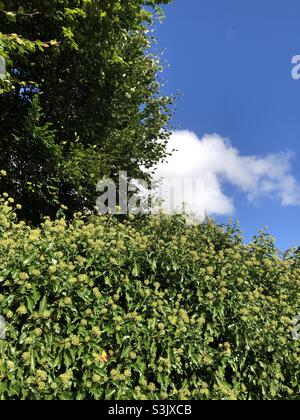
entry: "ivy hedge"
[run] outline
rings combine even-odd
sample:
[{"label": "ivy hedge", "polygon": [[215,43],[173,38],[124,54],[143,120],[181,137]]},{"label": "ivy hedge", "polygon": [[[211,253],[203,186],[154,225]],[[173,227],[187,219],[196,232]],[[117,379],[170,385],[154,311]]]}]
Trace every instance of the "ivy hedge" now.
[{"label": "ivy hedge", "polygon": [[300,253],[292,249],[283,256],[277,252],[273,238],[261,231],[251,244],[245,244],[236,226],[219,226],[210,221],[197,226],[188,225],[183,217],[160,215],[147,219],[132,217],[125,221],[111,216],[86,216],[78,212],[69,223],[61,211],[56,220],[45,219],[38,229],[16,219],[19,207],[5,194],[0,200],[0,314],[6,321],[6,338],[0,341],[0,399],[52,400],[57,399],[127,399],[248,400],[298,400],[300,379],[300,341],[292,338],[293,319],[300,313]]}]

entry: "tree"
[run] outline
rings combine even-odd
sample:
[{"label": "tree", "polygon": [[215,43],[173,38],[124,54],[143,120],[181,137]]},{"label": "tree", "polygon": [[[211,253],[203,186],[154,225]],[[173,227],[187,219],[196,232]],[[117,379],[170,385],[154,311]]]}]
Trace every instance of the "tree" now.
[{"label": "tree", "polygon": [[0,182],[0,189],[14,196],[24,207],[23,216],[37,223],[44,214],[53,216],[61,204],[67,205],[70,213],[83,208],[93,208],[95,201],[95,187],[98,181],[105,176],[114,177],[120,169],[128,171],[130,177],[144,177],[143,168],[149,169],[165,156],[165,143],[168,137],[167,123],[169,119],[172,99],[161,95],[158,74],[161,69],[159,61],[151,52],[152,37],[151,32],[154,17],[160,10],[159,4],[168,4],[171,0],[134,0],[94,1],[90,0],[64,1],[31,0],[20,7],[20,3],[15,1],[0,1],[0,48],[6,56],[10,76],[0,96],[0,168],[6,170],[9,176]]},{"label": "tree", "polygon": [[275,239],[262,230],[250,243],[245,244],[237,225],[220,226],[209,220],[199,225],[189,225],[182,216],[159,215],[148,218],[134,217],[122,222],[111,215],[83,217],[78,215],[68,222],[61,213],[57,220],[45,220],[38,229],[18,220],[16,212],[17,204],[9,197],[0,195],[0,312],[5,322],[1,329],[6,340],[0,340],[0,400],[143,400],[299,400],[300,368],[300,347],[298,317],[300,313],[300,275],[299,252],[292,248],[284,256],[275,248]]}]

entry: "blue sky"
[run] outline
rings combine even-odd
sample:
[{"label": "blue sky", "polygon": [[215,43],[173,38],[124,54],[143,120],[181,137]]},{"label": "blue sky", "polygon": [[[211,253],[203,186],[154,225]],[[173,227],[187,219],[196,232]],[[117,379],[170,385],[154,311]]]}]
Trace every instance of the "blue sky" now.
[{"label": "blue sky", "polygon": [[[174,4],[166,7],[166,18],[162,26],[157,26],[158,48],[164,51],[164,57],[171,66],[162,74],[166,84],[164,89],[169,93],[181,92],[172,123],[176,130],[191,130],[201,139],[206,134],[217,134],[223,138],[229,138],[232,146],[238,150],[241,156],[255,156],[259,159],[271,154],[277,154],[283,152],[294,152],[294,157],[291,161],[291,175],[300,183],[300,81],[293,80],[291,76],[292,67],[291,60],[294,55],[300,54],[300,0],[250,0],[176,0]],[[285,249],[293,245],[299,246],[299,227],[300,205],[285,206],[279,198],[272,194],[262,195],[253,201],[240,189],[225,180],[222,184],[223,193],[234,199],[233,219],[239,219],[247,239],[256,233],[261,228],[268,226],[272,235],[276,236],[278,248]],[[228,220],[228,216],[219,216],[217,220],[224,221]]]}]

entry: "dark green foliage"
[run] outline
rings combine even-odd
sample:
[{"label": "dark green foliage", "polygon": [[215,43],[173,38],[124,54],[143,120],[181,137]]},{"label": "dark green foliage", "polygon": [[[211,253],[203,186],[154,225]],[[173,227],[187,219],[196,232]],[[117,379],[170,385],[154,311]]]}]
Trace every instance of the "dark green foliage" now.
[{"label": "dark green foliage", "polygon": [[71,213],[84,207],[93,208],[95,201],[95,188],[98,181],[104,176],[114,177],[119,170],[127,170],[130,177],[142,177],[141,167],[150,168],[164,156],[165,142],[168,136],[166,125],[170,115],[171,98],[161,96],[157,76],[160,69],[159,61],[149,51],[151,44],[149,33],[152,26],[153,14],[143,5],[152,6],[155,12],[159,13],[158,4],[170,2],[133,0],[95,1],[88,0],[74,1],[58,1],[34,0],[25,2],[22,6],[16,1],[3,1],[0,13],[0,50],[7,60],[10,77],[2,82],[2,93],[0,97],[0,167],[8,172],[8,179],[0,185],[2,192],[6,191],[18,199],[24,206],[23,216],[36,222],[45,214],[55,215],[60,203],[67,205]]}]

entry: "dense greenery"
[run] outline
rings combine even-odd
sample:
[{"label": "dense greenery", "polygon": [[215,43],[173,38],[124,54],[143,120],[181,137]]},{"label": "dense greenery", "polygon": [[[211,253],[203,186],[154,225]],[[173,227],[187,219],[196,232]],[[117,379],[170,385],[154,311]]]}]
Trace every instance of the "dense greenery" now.
[{"label": "dense greenery", "polygon": [[283,258],[278,255],[271,237],[261,232],[250,245],[244,245],[236,227],[220,227],[209,221],[199,226],[188,226],[182,217],[159,216],[142,220],[134,218],[122,223],[114,217],[106,216],[87,218],[78,213],[72,222],[67,222],[62,213],[53,221],[47,218],[38,230],[16,220],[16,207],[6,194],[0,206],[0,313],[8,322],[6,341],[0,341],[0,399],[240,399],[299,400],[300,368],[300,342],[292,339],[292,320],[300,311],[300,254],[290,250]]},{"label": "dense greenery", "polygon": [[198,225],[189,225],[183,216],[128,217],[97,216],[86,210],[94,207],[97,181],[106,176],[114,178],[119,170],[127,170],[130,177],[140,177],[164,156],[168,132],[167,127],[172,99],[161,95],[158,79],[161,64],[151,52],[153,20],[161,14],[159,6],[172,0],[29,0],[25,2],[0,0],[0,54],[6,58],[8,72],[0,81],[0,256],[0,329],[6,320],[6,336],[0,331],[0,400],[17,399],[151,399],[298,400],[300,393],[300,341],[292,338],[293,321],[300,312],[300,251],[292,249],[282,256],[276,249],[273,238],[261,231],[251,244],[245,245],[237,226],[219,226],[210,220]]},{"label": "dense greenery", "polygon": [[44,214],[54,215],[61,204],[67,205],[71,212],[85,208],[93,208],[95,201],[95,185],[104,176],[114,177],[119,169],[128,171],[130,177],[142,177],[142,168],[150,168],[163,157],[165,152],[165,141],[168,136],[167,124],[172,98],[161,96],[158,75],[161,68],[159,61],[150,51],[152,40],[151,30],[154,16],[160,16],[159,4],[167,4],[172,0],[115,0],[111,1],[73,0],[33,0],[22,2],[11,0],[1,0],[0,5],[0,54],[6,58],[9,72],[6,78],[0,81],[0,167],[9,173],[9,177],[1,180],[0,191],[7,191],[23,205],[23,216],[37,223]]}]

